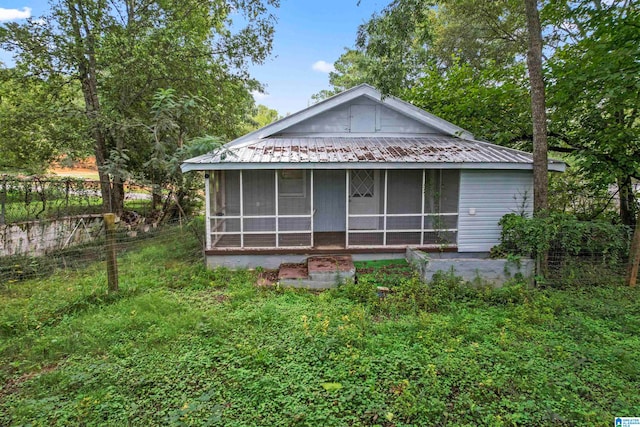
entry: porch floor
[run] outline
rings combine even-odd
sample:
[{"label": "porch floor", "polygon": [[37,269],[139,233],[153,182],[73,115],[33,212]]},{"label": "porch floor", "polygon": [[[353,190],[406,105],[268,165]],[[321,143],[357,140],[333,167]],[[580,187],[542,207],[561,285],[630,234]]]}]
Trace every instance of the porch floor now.
[{"label": "porch floor", "polygon": [[345,246],[345,232],[314,232],[314,248],[319,249],[343,249]]}]

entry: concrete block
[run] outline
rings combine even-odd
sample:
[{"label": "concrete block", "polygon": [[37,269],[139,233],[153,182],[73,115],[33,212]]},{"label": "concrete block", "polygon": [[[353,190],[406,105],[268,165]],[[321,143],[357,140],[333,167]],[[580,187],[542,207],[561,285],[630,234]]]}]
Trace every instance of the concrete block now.
[{"label": "concrete block", "polygon": [[530,259],[521,259],[517,262],[504,259],[472,258],[432,258],[429,254],[413,249],[407,249],[406,256],[409,263],[414,266],[420,274],[426,281],[431,281],[436,272],[452,273],[468,282],[488,284],[495,287],[499,287],[520,273],[529,284],[533,285],[534,271],[534,261]]}]

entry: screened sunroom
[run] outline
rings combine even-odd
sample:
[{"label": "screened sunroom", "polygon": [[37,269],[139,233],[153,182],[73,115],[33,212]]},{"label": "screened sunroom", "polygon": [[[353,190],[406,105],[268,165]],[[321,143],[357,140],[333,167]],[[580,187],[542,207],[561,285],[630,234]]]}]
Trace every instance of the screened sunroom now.
[{"label": "screened sunroom", "polygon": [[207,246],[208,250],[243,249],[358,248],[397,248],[409,246],[440,247],[455,247],[457,237],[458,205],[460,178],[459,170],[449,169],[244,169],[238,170],[210,171],[207,175]]}]

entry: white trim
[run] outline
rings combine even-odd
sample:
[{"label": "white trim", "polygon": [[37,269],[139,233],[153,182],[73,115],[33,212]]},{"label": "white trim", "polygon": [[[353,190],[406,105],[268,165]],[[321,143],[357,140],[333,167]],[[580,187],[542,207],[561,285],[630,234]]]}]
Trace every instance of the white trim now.
[{"label": "white trim", "polygon": [[[483,170],[533,170],[532,163],[481,162],[453,163],[428,163],[380,162],[338,162],[306,163],[302,162],[294,163],[270,163],[266,162],[248,163],[183,163],[181,167],[183,172],[194,171],[221,170],[288,169],[312,169],[335,170],[362,169],[446,169]],[[548,171],[564,172],[566,168],[566,164],[562,163],[548,163]]]},{"label": "white trim", "polygon": [[[287,231],[280,231],[279,234],[307,234],[311,232],[308,230],[289,230]],[[244,232],[245,235],[252,235],[256,234],[265,235],[269,234],[273,235],[277,234],[273,231],[247,231],[249,232]],[[242,233],[235,231],[237,232],[221,232],[218,234],[231,235],[239,235]]]},{"label": "white trim", "polygon": [[213,174],[205,173],[205,192],[206,204],[205,209],[206,225],[205,223],[206,229],[206,248],[209,249],[211,248],[211,202],[210,181]]},{"label": "white trim", "polygon": [[345,225],[345,248],[349,248],[349,220],[350,216],[349,212],[350,206],[349,207],[350,196],[349,198],[350,190],[350,180],[349,182],[350,170],[345,168],[345,177],[346,181],[345,190],[345,196],[346,200],[345,209],[346,214]]},{"label": "white trim", "polygon": [[[425,181],[426,177],[426,173],[425,169],[422,169],[421,198],[421,228],[425,226],[424,221],[425,217],[424,216],[425,199],[426,183]],[[423,245],[424,243],[424,232],[422,232],[421,235],[420,244]]]},{"label": "white trim", "polygon": [[[400,214],[387,214],[386,217],[413,217],[426,216],[424,217],[431,216],[456,216],[459,214],[458,213],[427,213],[422,214],[418,213]],[[383,217],[385,214],[350,214],[349,217]]]},{"label": "white trim", "polygon": [[278,184],[279,176],[279,171],[274,169],[275,176],[275,180],[274,184],[275,188],[274,190],[275,196],[275,244],[276,248],[279,248],[279,236],[278,232],[279,228],[279,217],[278,219],[279,211],[279,182]]},{"label": "white trim", "polygon": [[[457,228],[455,229],[423,229],[425,230],[419,229],[392,229],[386,230],[386,233],[401,233],[405,232],[409,233],[430,232],[441,232],[456,231],[457,233]],[[350,233],[362,233],[379,234],[385,232],[382,230],[351,230]],[[388,246],[383,244],[382,246]]]},{"label": "white trim", "polygon": [[240,247],[243,248],[244,246],[244,222],[243,217],[244,217],[243,194],[243,172],[241,169],[239,173],[239,177],[240,195],[239,193],[240,201]]},{"label": "white trim", "polygon": [[383,246],[386,246],[387,240],[387,215],[388,183],[388,169],[384,169],[384,189],[383,212],[384,215],[383,220],[383,231],[384,229],[383,238]]},{"label": "white trim", "polygon": [[[314,245],[314,218],[315,214],[314,209],[314,173],[313,168],[310,172],[310,217],[311,225],[310,223],[311,235],[311,247],[315,246]],[[306,170],[305,173],[306,176]]]}]

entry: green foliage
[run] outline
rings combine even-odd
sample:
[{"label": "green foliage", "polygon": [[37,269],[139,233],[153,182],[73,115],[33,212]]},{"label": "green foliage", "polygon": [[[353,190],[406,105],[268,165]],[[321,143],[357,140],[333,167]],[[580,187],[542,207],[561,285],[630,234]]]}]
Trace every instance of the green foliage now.
[{"label": "green foliage", "polygon": [[154,242],[121,258],[121,295],[107,297],[104,268],[100,263],[74,274],[59,273],[44,281],[28,281],[0,290],[0,380],[4,384],[0,397],[0,425],[299,425],[308,426],[381,425],[600,425],[616,415],[634,413],[640,406],[638,394],[631,392],[639,381],[640,301],[636,289],[612,286],[550,291],[515,285],[500,290],[470,288],[446,273],[428,286],[409,278],[395,297],[390,292],[384,314],[370,302],[355,301],[342,289],[318,294],[297,290],[268,290],[254,286],[255,277],[250,271],[206,270],[199,258],[199,244],[188,234]]},{"label": "green foliage", "polygon": [[553,213],[549,215],[529,218],[514,214],[507,214],[499,222],[502,228],[501,243],[492,249],[492,256],[500,257],[510,254],[533,258],[539,260],[548,258],[549,278],[556,285],[563,286],[608,283],[619,280],[623,275],[625,263],[628,255],[631,230],[627,227],[600,220],[580,221],[568,214]]},{"label": "green foliage", "polygon": [[[8,224],[27,221],[54,219],[69,216],[98,214],[102,213],[102,201],[100,195],[100,182],[66,177],[39,177],[17,178],[5,175],[0,177],[0,212],[4,213],[4,217],[0,216],[0,223]],[[149,212],[149,200],[145,197],[133,197],[125,201],[124,207],[143,215]],[[127,187],[127,192],[135,193],[139,196],[146,196],[149,192],[149,188],[131,185]]]},{"label": "green foliage", "polygon": [[[204,2],[193,0],[153,2],[137,6],[125,1],[76,0],[72,1],[53,1],[45,16],[24,22],[3,24],[0,28],[0,46],[15,53],[20,76],[36,75],[45,83],[61,80],[82,91],[74,91],[74,102],[67,105],[78,115],[83,115],[83,129],[90,135],[101,177],[105,184],[102,189],[106,207],[108,202],[107,188],[111,185],[111,204],[117,213],[122,212],[122,181],[132,176],[143,177],[159,185],[164,184],[174,151],[186,144],[185,139],[213,135],[228,139],[237,136],[251,111],[254,102],[250,92],[260,88],[259,83],[250,77],[247,70],[250,64],[262,62],[270,53],[275,19],[270,10],[278,6],[278,0],[222,1]],[[59,115],[55,121],[56,125],[71,129],[65,116]]]},{"label": "green foliage", "polygon": [[515,214],[507,214],[499,222],[502,228],[501,242],[500,249],[507,253],[515,254],[534,258],[545,251],[562,250],[570,255],[576,256],[582,254],[597,254],[602,257],[604,261],[614,263],[625,259],[628,253],[629,231],[627,227],[613,224],[602,221],[579,221],[573,216],[565,214],[552,214],[540,217],[528,218]]},{"label": "green foliage", "polygon": [[553,173],[549,175],[549,204],[555,212],[574,215],[578,220],[587,221],[596,219],[614,222],[619,221],[619,215],[616,204],[616,193],[612,193],[606,180],[596,179],[587,171],[571,167],[561,174]]},{"label": "green foliage", "polygon": [[591,181],[604,184],[614,184],[619,188],[621,205],[621,221],[628,225],[634,224],[637,214],[637,203],[631,180],[640,178],[640,109],[637,94],[640,87],[640,48],[636,42],[640,16],[638,8],[627,2],[614,1],[604,7],[595,7],[588,1],[566,10],[553,9],[558,14],[564,14],[564,19],[573,24],[575,33],[572,40],[558,48],[549,63],[549,68],[553,78],[549,87],[550,123],[554,123],[559,134],[563,135],[561,146],[574,151],[575,163],[580,170],[588,172]]},{"label": "green foliage", "polygon": [[63,77],[41,78],[31,75],[25,75],[23,70],[16,68],[4,68],[0,67],[0,142],[0,150],[3,154],[0,160],[0,169],[33,173],[44,173],[51,162],[64,155],[72,157],[83,156],[91,152],[86,120],[78,109],[80,89],[78,84]]},{"label": "green foliage", "polygon": [[268,108],[267,106],[260,104],[254,108],[252,113],[243,130],[243,133],[248,133],[268,125],[282,118],[279,114],[277,110]]},{"label": "green foliage", "polygon": [[485,66],[480,70],[454,57],[449,67],[443,70],[434,63],[425,65],[418,84],[404,95],[416,105],[473,133],[475,138],[522,149],[530,149],[531,116],[525,67],[520,64],[503,69],[485,60]]}]

